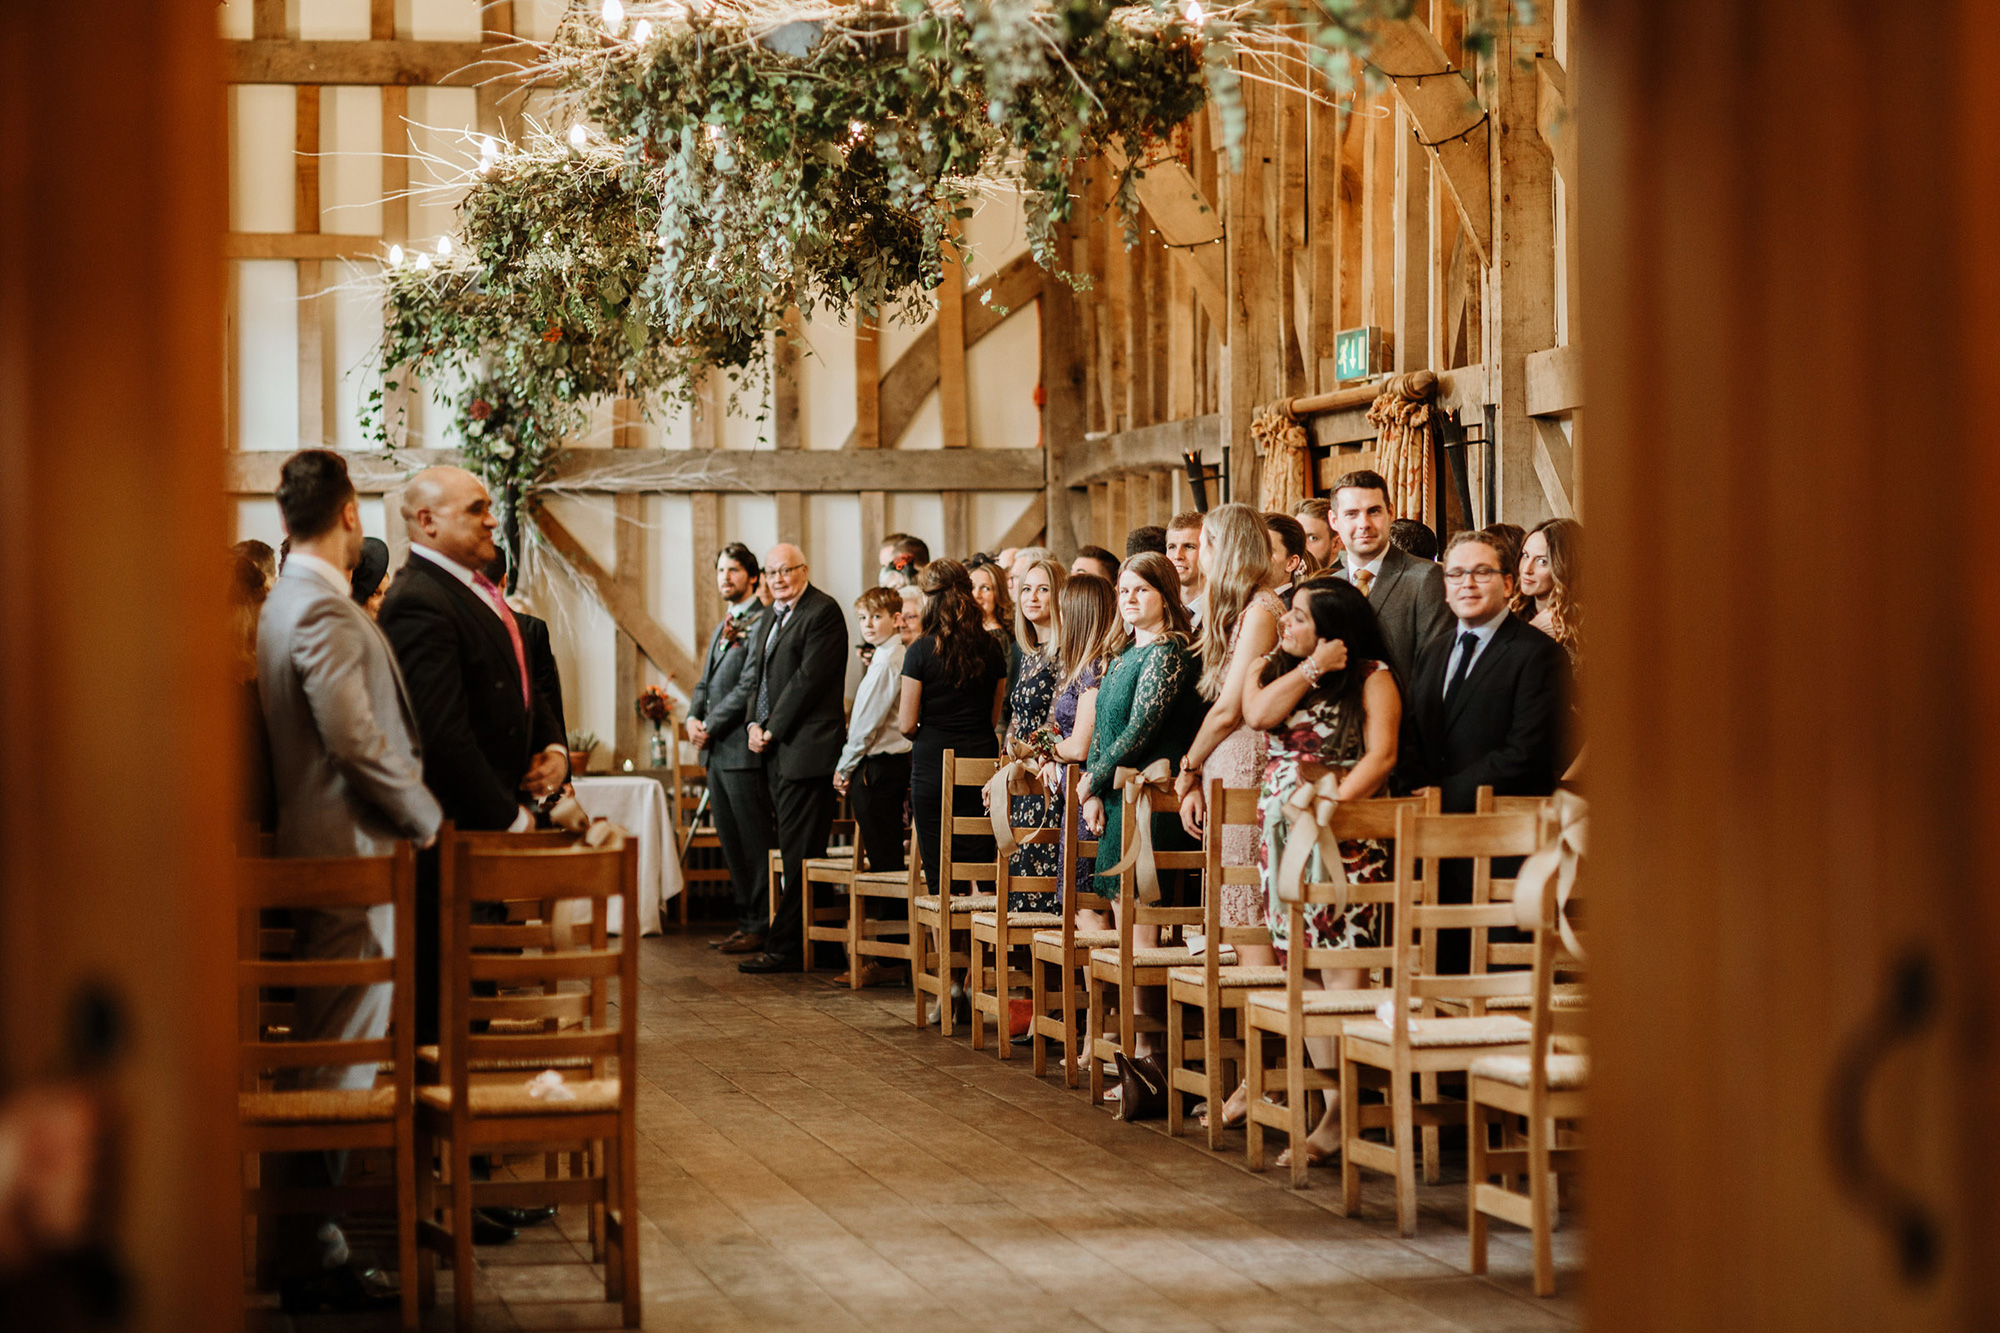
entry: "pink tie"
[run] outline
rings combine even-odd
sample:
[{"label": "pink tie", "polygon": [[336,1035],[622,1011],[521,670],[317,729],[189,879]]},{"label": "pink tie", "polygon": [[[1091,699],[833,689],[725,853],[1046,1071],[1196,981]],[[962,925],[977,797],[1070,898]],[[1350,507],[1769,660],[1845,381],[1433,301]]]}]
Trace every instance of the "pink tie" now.
[{"label": "pink tie", "polygon": [[516,618],[495,584],[482,574],[475,574],[474,582],[493,607],[507,629],[519,668],[524,707],[531,707],[529,675],[525,655],[524,643]]}]

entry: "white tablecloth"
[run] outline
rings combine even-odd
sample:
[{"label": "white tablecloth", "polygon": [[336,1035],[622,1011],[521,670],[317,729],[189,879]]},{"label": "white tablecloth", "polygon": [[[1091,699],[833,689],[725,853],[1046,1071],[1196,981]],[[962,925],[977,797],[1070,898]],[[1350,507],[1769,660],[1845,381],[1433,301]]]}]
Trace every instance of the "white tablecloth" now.
[{"label": "white tablecloth", "polygon": [[[642,935],[660,933],[660,908],[683,888],[664,786],[648,776],[580,776],[573,781],[577,799],[588,815],[608,819],[636,836],[638,849],[638,915]],[[622,903],[614,899],[608,914],[612,931],[619,929]]]}]

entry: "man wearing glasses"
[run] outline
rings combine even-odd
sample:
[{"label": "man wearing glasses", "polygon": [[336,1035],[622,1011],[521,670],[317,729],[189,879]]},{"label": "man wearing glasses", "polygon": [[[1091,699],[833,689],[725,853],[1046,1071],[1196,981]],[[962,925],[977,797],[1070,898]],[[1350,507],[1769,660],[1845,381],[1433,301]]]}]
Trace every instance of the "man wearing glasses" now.
[{"label": "man wearing glasses", "polygon": [[[1471,812],[1479,787],[1490,786],[1496,795],[1545,796],[1553,791],[1565,766],[1566,744],[1563,733],[1570,683],[1568,656],[1556,641],[1508,611],[1516,576],[1504,566],[1497,540],[1484,532],[1460,532],[1446,545],[1443,576],[1446,598],[1456,623],[1420,654],[1406,702],[1397,777],[1399,791],[1437,786],[1446,812]],[[1462,973],[1470,954],[1466,931],[1446,931],[1439,941],[1439,970]],[[1446,863],[1440,878],[1441,902],[1470,902],[1468,863]]]},{"label": "man wearing glasses", "polygon": [[834,597],[810,585],[807,559],[797,546],[784,542],[769,550],[762,575],[773,599],[767,628],[750,667],[748,749],[764,757],[783,868],[783,886],[764,952],[739,963],[739,971],[757,973],[799,970],[803,961],[800,899],[804,859],[824,856],[836,803],[832,779],[846,734],[843,700],[847,655],[847,621]]}]

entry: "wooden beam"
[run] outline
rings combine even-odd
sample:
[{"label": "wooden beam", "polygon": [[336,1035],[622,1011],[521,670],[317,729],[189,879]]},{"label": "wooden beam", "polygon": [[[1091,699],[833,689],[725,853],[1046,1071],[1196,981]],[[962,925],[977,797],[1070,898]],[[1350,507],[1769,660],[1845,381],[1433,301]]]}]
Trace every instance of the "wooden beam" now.
[{"label": "wooden beam", "polygon": [[[322,444],[326,439],[329,416],[324,332],[323,261],[303,258],[296,263],[297,293],[297,440],[302,446]],[[321,89],[313,84],[295,88],[294,180],[295,232],[313,234],[319,233],[321,216],[320,173],[321,118]]]},{"label": "wooden beam", "polygon": [[886,519],[886,495],[882,490],[859,492],[861,563],[864,585],[874,586],[880,576],[879,556],[887,532]]},{"label": "wooden beam", "polygon": [[936,334],[939,351],[939,389],[942,444],[947,448],[963,448],[969,444],[969,430],[964,313],[964,273],[962,252],[956,241],[958,226],[954,218],[942,250],[942,276],[937,298]]},{"label": "wooden beam", "polygon": [[1568,189],[1575,190],[1578,178],[1576,132],[1569,104],[1566,72],[1563,65],[1552,56],[1543,56],[1536,61],[1539,80],[1537,127],[1539,135],[1550,151],[1555,170]]},{"label": "wooden beam", "polygon": [[1183,467],[1185,451],[1212,449],[1219,426],[1219,415],[1212,415],[1162,423],[1116,434],[1091,437],[1088,449],[1071,459],[1062,483],[1067,487],[1080,487],[1131,472]]},{"label": "wooden beam", "polygon": [[718,367],[710,367],[698,388],[691,413],[690,447],[694,450],[707,451],[721,450],[724,446],[723,434],[726,422],[726,385],[723,372]]},{"label": "wooden beam", "polygon": [[491,81],[514,85],[541,86],[548,80],[525,78],[522,72],[537,59],[536,48],[526,42],[492,47],[484,43],[400,40],[340,41],[301,41],[263,38],[223,42],[225,81],[230,83],[473,87]]},{"label": "wooden beam", "polygon": [[254,233],[231,233],[223,239],[223,256],[227,259],[341,260],[377,260],[386,252],[389,242],[385,237],[331,234]]},{"label": "wooden beam", "polygon": [[713,492],[697,492],[690,495],[692,564],[694,572],[696,648],[704,651],[712,633],[722,614],[722,602],[712,572],[721,544],[720,496]]},{"label": "wooden beam", "polygon": [[1046,510],[1042,498],[1038,496],[996,541],[995,552],[1012,548],[1018,549],[1038,544],[1046,529]]},{"label": "wooden beam", "polygon": [[1560,423],[1551,419],[1537,418],[1534,422],[1533,464],[1548,506],[1554,517],[1576,518],[1575,491],[1573,477],[1573,451]]},{"label": "wooden beam", "polygon": [[972,528],[970,495],[961,489],[941,492],[945,554],[963,560],[974,552],[974,536]]},{"label": "wooden beam", "polygon": [[538,529],[561,558],[594,589],[619,629],[631,637],[656,667],[689,690],[700,675],[690,655],[651,616],[638,597],[602,567],[556,517],[545,506],[531,500],[531,508]]},{"label": "wooden beam", "polygon": [[[1046,508],[1045,541],[1060,559],[1069,560],[1078,544],[1077,520],[1088,512],[1076,503],[1065,483],[1057,484],[1066,459],[1084,453],[1088,387],[1084,322],[1078,315],[1083,303],[1066,283],[1056,279],[1043,285],[1038,309],[1041,406],[1040,419],[1044,475],[1042,483]],[[1056,251],[1065,264],[1074,266],[1086,259],[1089,246],[1073,221],[1055,224]]]},{"label": "wooden beam", "polygon": [[786,309],[781,330],[774,335],[773,418],[773,444],[778,449],[796,449],[802,446],[800,394],[799,341],[802,315],[796,305]]},{"label": "wooden beam", "polygon": [[846,447],[863,450],[874,450],[881,447],[880,332],[876,316],[856,313],[854,343],[856,425]]},{"label": "wooden beam", "polygon": [[1393,244],[1394,369],[1403,373],[1430,366],[1430,223],[1428,214],[1430,193],[1430,160],[1414,141],[1406,108],[1396,109],[1397,134],[1394,153]]},{"label": "wooden beam", "polygon": [[1572,343],[1528,355],[1524,361],[1526,410],[1529,416],[1553,416],[1575,411],[1583,407],[1582,360],[1579,344]]},{"label": "wooden beam", "polygon": [[[639,719],[632,704],[639,694],[643,669],[641,650],[635,637],[621,627],[617,632],[614,650],[615,704],[614,767],[630,759],[636,766],[644,762]],[[621,588],[643,608],[647,603],[645,496],[634,493],[618,493],[614,498],[614,577]],[[641,442],[636,402],[621,398],[613,402],[613,446],[620,451],[637,449]],[[692,688],[692,677],[685,687]]]},{"label": "wooden beam", "polygon": [[807,544],[805,531],[803,502],[800,492],[793,490],[785,490],[774,493],[775,516],[778,540],[805,548]]},{"label": "wooden beam", "polygon": [[1408,109],[1425,144],[1442,169],[1456,205],[1482,266],[1492,253],[1493,226],[1488,133],[1471,88],[1459,72],[1453,70],[1440,43],[1419,18],[1412,17],[1377,24],[1371,34],[1369,62],[1390,81],[1400,102]]},{"label": "wooden beam", "polygon": [[1555,269],[1552,158],[1534,127],[1539,108],[1540,80],[1536,57],[1548,50],[1552,35],[1548,10],[1536,10],[1533,22],[1512,21],[1500,30],[1492,57],[1494,118],[1498,126],[1493,235],[1499,247],[1486,289],[1492,304],[1486,316],[1494,344],[1485,348],[1490,400],[1498,405],[1495,457],[1499,473],[1488,488],[1497,498],[1498,512],[1479,516],[1482,523],[1502,520],[1530,526],[1552,512],[1535,464],[1536,433],[1527,406],[1526,358],[1555,344]]}]

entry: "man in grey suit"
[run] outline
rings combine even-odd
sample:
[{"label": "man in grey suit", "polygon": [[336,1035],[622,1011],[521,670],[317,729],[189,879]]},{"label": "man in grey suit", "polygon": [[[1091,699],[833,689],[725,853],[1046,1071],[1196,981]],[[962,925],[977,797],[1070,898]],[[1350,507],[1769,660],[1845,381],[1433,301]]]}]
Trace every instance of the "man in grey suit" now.
[{"label": "man in grey suit", "polygon": [[[258,687],[268,738],[277,813],[275,850],[283,857],[387,856],[401,838],[427,845],[436,837],[443,813],[424,783],[414,714],[389,642],[366,611],[351,598],[351,577],[363,544],[357,497],[341,455],[317,448],[296,453],[283,464],[277,498],[290,540],[290,555],[260,617],[257,645]],[[393,1297],[371,1270],[354,1268],[338,1223],[329,1217],[290,1218],[278,1234],[287,1311],[369,1308]],[[392,987],[380,986],[303,988],[297,992],[297,1040],[382,1037],[389,1025]],[[294,919],[297,952],[308,958],[376,958],[394,952],[393,907],[301,912]],[[374,1085],[376,1068],[367,1064],[294,1069],[282,1087],[362,1090]],[[336,1184],[345,1166],[340,1154],[297,1154],[275,1164],[277,1174],[300,1187]]]},{"label": "man in grey suit", "polygon": [[727,611],[712,635],[699,680],[692,692],[686,733],[706,771],[710,805],[731,882],[738,919],[733,933],[712,945],[729,954],[761,954],[767,940],[767,918],[762,900],[769,850],[776,845],[775,819],[766,778],[764,756],[750,751],[747,719],[756,675],[748,666],[760,652],[770,614],[754,593],[761,571],[756,557],[741,543],[730,543],[717,555],[715,575]]},{"label": "man in grey suit", "polygon": [[1396,518],[1385,479],[1371,470],[1346,473],[1334,483],[1331,519],[1345,549],[1333,572],[1361,589],[1376,613],[1398,681],[1407,693],[1418,656],[1454,622],[1446,603],[1441,569],[1437,564],[1415,558],[1389,542],[1390,527]]}]

